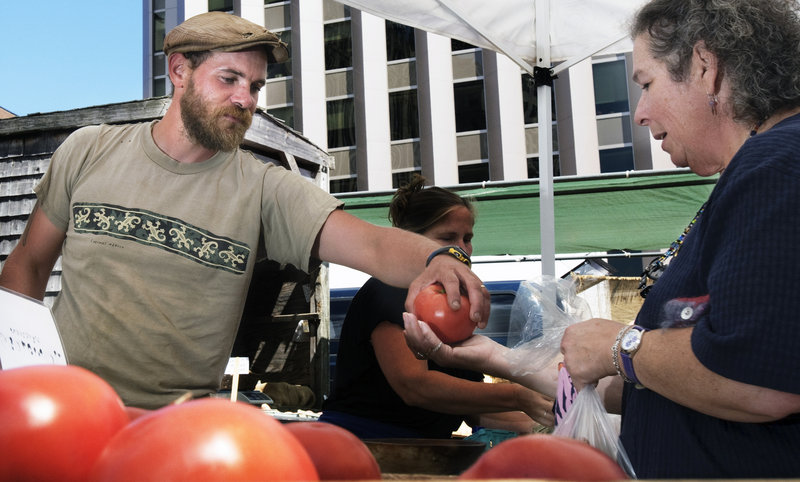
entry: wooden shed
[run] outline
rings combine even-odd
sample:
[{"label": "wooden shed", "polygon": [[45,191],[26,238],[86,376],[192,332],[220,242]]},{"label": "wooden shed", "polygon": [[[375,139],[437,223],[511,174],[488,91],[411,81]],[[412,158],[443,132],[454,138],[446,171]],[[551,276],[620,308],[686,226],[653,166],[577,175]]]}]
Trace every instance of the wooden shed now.
[{"label": "wooden shed", "polygon": [[[273,262],[263,262],[256,266],[233,356],[249,356],[251,364],[251,376],[244,378],[240,385],[242,390],[254,388],[248,385],[258,380],[309,389],[313,394],[306,407],[287,407],[292,408],[318,408],[329,389],[329,298],[327,269],[325,265],[309,274],[290,266],[281,266]],[[48,168],[52,154],[68,135],[78,128],[89,125],[146,122],[162,117],[171,100],[168,96],[143,100],[89,107],[67,111],[37,114],[0,120],[0,266],[4,262],[20,238],[36,200],[33,188]],[[298,133],[260,109],[255,114],[242,146],[264,161],[274,163],[296,172],[327,191],[332,157]],[[51,305],[60,289],[61,264],[59,259],[48,283],[45,303]]]}]

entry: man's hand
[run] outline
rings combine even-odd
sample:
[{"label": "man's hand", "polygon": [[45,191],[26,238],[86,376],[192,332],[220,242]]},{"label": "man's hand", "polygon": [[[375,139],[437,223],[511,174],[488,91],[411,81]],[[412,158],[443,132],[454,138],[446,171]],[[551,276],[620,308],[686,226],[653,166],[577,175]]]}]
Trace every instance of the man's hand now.
[{"label": "man's hand", "polygon": [[414,299],[422,289],[431,284],[438,282],[442,284],[446,292],[451,307],[455,310],[461,309],[460,294],[465,292],[470,302],[470,319],[477,324],[478,328],[485,328],[489,318],[491,301],[489,292],[474,272],[465,264],[450,256],[442,254],[433,258],[426,270],[414,280],[409,287],[408,294],[405,305],[407,312],[413,312]]}]

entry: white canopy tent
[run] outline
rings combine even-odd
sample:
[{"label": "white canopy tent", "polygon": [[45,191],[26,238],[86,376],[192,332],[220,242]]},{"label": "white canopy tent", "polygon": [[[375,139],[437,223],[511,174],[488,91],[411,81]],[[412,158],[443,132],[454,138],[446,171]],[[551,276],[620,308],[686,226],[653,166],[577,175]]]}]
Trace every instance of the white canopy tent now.
[{"label": "white canopy tent", "polygon": [[490,2],[482,0],[336,0],[357,9],[402,24],[466,42],[479,47],[503,53],[536,79],[538,100],[540,191],[540,210],[542,274],[555,276],[555,236],[553,187],[551,90],[552,78],[572,65],[593,55],[630,51],[631,44],[627,34],[627,23],[631,16],[647,0],[497,0]]}]

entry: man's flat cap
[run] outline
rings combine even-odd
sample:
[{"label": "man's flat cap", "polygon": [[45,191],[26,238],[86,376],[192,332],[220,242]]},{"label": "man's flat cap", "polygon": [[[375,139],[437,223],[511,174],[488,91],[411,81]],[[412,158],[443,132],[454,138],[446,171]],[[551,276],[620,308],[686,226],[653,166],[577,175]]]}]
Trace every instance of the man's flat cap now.
[{"label": "man's flat cap", "polygon": [[276,35],[265,28],[238,16],[220,12],[208,12],[191,17],[171,30],[165,37],[163,50],[165,54],[207,51],[218,51],[229,52],[238,51],[254,47],[263,47],[268,54],[269,62],[282,62],[288,58],[288,51],[285,45]]}]

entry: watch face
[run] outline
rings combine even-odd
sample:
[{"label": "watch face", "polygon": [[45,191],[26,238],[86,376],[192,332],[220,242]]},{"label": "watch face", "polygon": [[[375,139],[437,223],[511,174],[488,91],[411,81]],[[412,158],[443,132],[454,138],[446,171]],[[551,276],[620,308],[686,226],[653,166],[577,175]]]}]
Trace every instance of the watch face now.
[{"label": "watch face", "polygon": [[622,350],[626,352],[630,352],[636,349],[639,345],[641,341],[642,334],[640,330],[635,329],[631,329],[626,333],[621,342],[620,346]]}]

